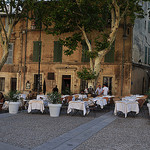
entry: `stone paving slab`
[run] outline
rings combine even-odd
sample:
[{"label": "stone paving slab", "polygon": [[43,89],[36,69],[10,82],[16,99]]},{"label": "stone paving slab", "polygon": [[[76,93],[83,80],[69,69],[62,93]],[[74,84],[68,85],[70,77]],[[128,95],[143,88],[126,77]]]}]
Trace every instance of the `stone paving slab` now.
[{"label": "stone paving slab", "polygon": [[28,150],[26,149],[25,149],[11,145],[7,143],[4,143],[0,142],[0,150]]},{"label": "stone paving slab", "polygon": [[73,149],[83,142],[96,133],[113,121],[117,118],[113,115],[112,116],[112,112],[109,112],[102,116],[91,121],[76,128],[54,139],[49,141],[48,142],[41,145],[36,148],[33,149],[36,150],[54,150],[71,150]]}]

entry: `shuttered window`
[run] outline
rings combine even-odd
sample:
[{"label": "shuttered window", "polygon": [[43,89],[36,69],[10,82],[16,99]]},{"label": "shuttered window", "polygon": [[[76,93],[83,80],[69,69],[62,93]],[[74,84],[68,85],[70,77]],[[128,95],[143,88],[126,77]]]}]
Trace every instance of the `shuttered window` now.
[{"label": "shuttered window", "polygon": [[38,62],[39,60],[39,54],[40,56],[40,60],[41,58],[41,48],[42,42],[40,41],[33,41],[33,62]]},{"label": "shuttered window", "polygon": [[147,47],[145,47],[145,64],[147,64]]},{"label": "shuttered window", "polygon": [[62,62],[62,44],[58,41],[54,41],[54,54],[53,61],[56,62]]},{"label": "shuttered window", "polygon": [[8,47],[8,51],[9,53],[7,59],[6,64],[13,64],[13,54],[14,44],[13,43],[9,43]]},{"label": "shuttered window", "polygon": [[150,33],[150,21],[148,21],[148,33]]},{"label": "shuttered window", "polygon": [[48,73],[47,79],[50,80],[54,80],[55,79],[54,76],[55,78],[54,73],[50,72],[49,72]]},{"label": "shuttered window", "polygon": [[5,91],[5,78],[4,77],[0,77],[0,91]]},{"label": "shuttered window", "polygon": [[111,49],[105,56],[104,62],[113,63],[114,62],[114,58],[115,46],[115,41],[112,45]]},{"label": "shuttered window", "polygon": [[87,54],[88,50],[88,47],[85,41],[82,41],[81,45],[82,43],[82,60],[80,61],[85,62],[90,62],[90,59]]},{"label": "shuttered window", "polygon": [[150,48],[148,48],[148,64],[150,64]]}]

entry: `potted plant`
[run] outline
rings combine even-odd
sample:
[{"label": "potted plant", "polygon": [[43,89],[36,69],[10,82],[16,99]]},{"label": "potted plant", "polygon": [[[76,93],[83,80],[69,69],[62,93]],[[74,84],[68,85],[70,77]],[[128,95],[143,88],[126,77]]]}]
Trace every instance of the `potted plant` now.
[{"label": "potted plant", "polygon": [[150,89],[146,92],[147,98],[147,105],[149,112],[149,116],[150,114]]},{"label": "potted plant", "polygon": [[9,91],[6,97],[6,99],[10,101],[9,104],[9,112],[10,114],[14,114],[18,113],[19,106],[20,104],[19,100],[20,96],[20,92],[16,90],[12,91]]},{"label": "potted plant", "polygon": [[50,116],[53,117],[58,117],[60,113],[60,109],[62,105],[61,102],[62,104],[61,99],[61,94],[57,92],[51,92],[53,93],[48,93],[47,96],[49,103],[48,105],[49,107]]}]

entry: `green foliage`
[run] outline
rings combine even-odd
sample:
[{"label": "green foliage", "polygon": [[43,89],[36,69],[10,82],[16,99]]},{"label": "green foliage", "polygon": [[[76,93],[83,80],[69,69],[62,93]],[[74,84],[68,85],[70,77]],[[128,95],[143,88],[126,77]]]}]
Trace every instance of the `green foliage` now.
[{"label": "green foliage", "polygon": [[78,71],[77,74],[80,79],[87,80],[95,79],[96,78],[95,74],[97,73],[95,71],[94,73],[91,69],[83,67],[82,70],[83,71]]},{"label": "green foliage", "polygon": [[95,40],[95,42],[96,48],[94,48],[98,51],[101,51],[107,48],[108,48],[109,44],[110,45],[107,39],[108,39],[108,34],[101,33],[103,34],[101,34],[102,36],[102,40],[99,41],[98,39],[100,38],[98,36]]},{"label": "green foliage", "polygon": [[60,104],[61,102],[61,94],[57,92],[51,92],[53,93],[49,93],[48,92],[47,97],[50,103],[55,104]]},{"label": "green foliage", "polygon": [[17,102],[20,98],[20,91],[15,90],[13,91],[9,91],[5,97],[5,99],[9,100],[10,101]]},{"label": "green foliage", "polygon": [[75,35],[74,33],[72,37],[69,37],[65,38],[65,40],[60,39],[61,44],[67,47],[69,49],[65,50],[65,54],[68,55],[74,54],[73,53],[76,49],[78,45],[78,42],[81,41],[81,33],[75,33]]},{"label": "green foliage", "polygon": [[148,96],[147,99],[150,99],[150,88],[145,94]]}]

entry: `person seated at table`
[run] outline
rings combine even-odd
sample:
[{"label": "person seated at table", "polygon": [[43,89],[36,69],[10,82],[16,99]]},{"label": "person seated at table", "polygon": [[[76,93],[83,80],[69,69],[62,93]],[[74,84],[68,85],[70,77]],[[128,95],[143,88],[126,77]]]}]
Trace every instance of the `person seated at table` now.
[{"label": "person seated at table", "polygon": [[87,96],[88,94],[88,88],[85,88],[84,92]]},{"label": "person seated at table", "polygon": [[80,90],[82,91],[79,93],[84,94],[84,90]]},{"label": "person seated at table", "polygon": [[91,85],[88,90],[89,94],[94,94],[94,90]]},{"label": "person seated at table", "polygon": [[96,90],[95,93],[95,94],[100,95],[102,95],[103,87],[102,89],[101,85],[99,85]]},{"label": "person seated at table", "polygon": [[108,86],[107,88],[106,84],[104,84],[102,90],[103,88],[102,94],[105,96],[107,96],[109,91]]},{"label": "person seated at table", "polygon": [[3,103],[4,105],[5,100],[4,96],[2,92],[0,92],[0,103]]}]

